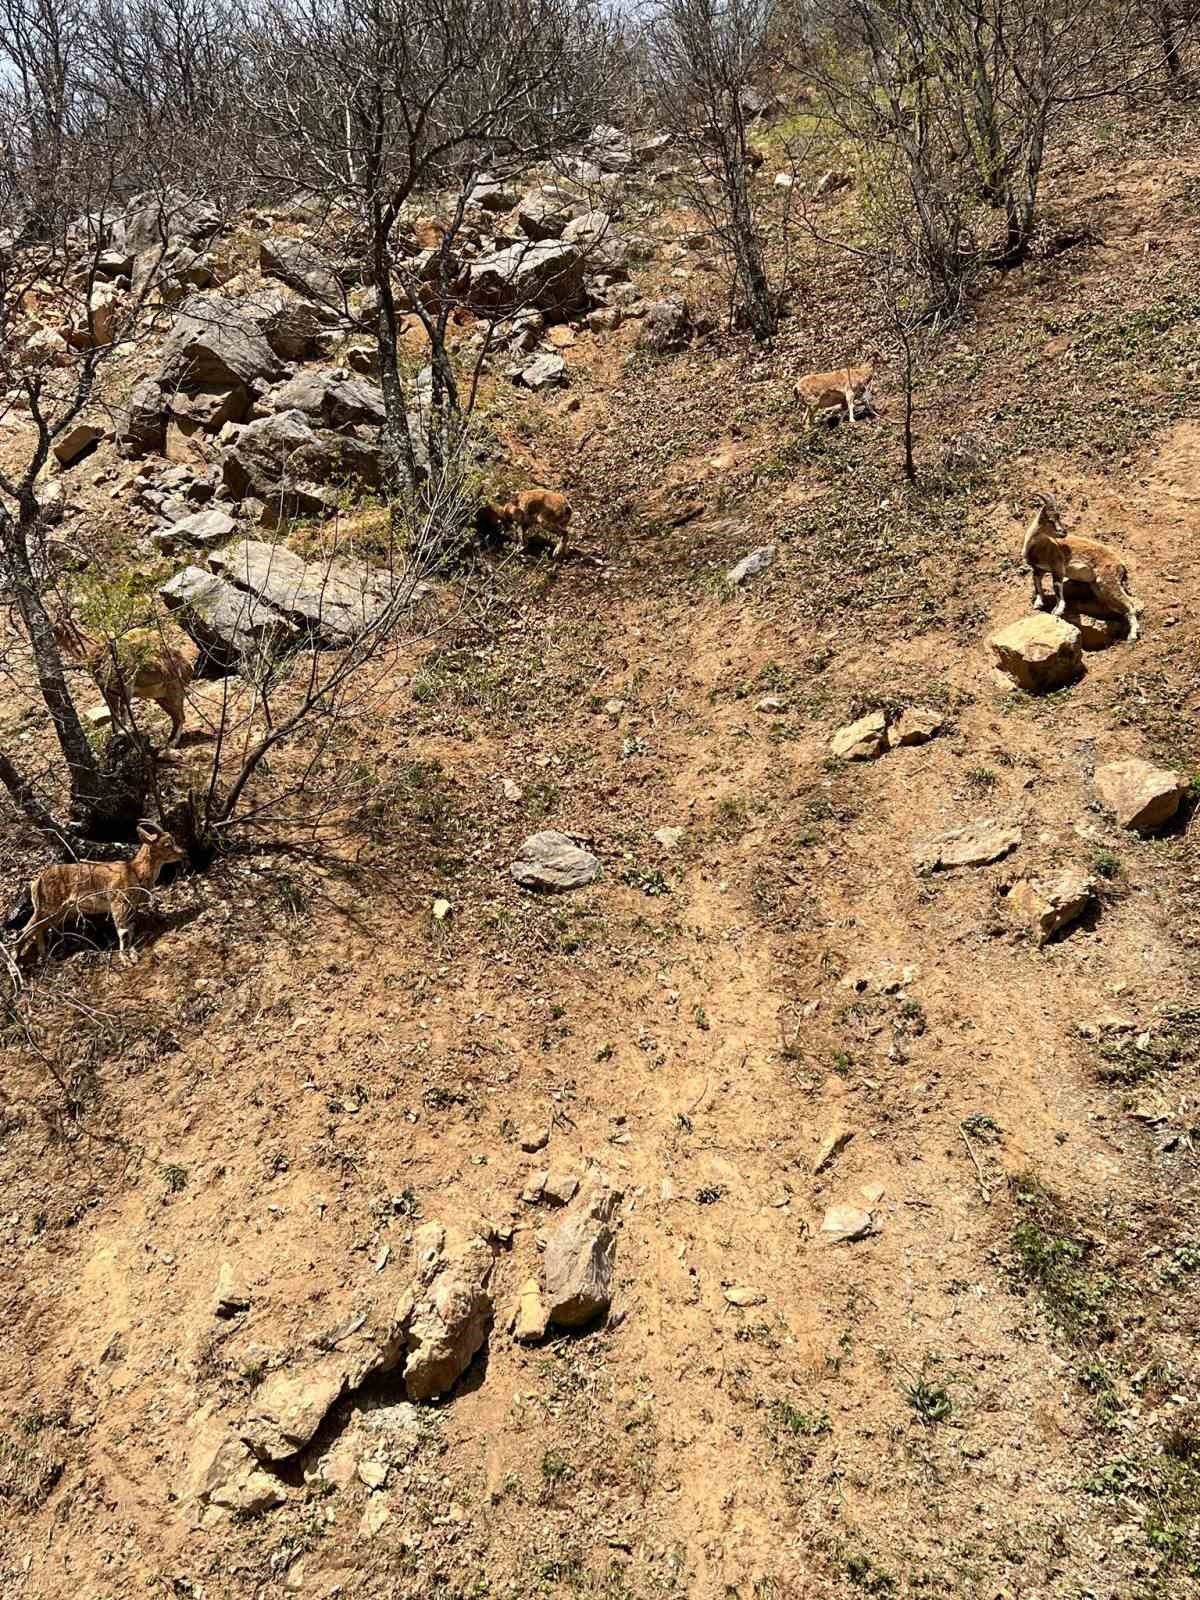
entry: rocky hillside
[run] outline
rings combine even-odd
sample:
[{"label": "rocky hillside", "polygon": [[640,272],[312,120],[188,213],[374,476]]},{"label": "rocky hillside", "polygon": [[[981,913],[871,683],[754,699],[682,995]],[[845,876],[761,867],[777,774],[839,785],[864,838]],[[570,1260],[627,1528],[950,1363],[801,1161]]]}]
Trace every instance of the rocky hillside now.
[{"label": "rocky hillside", "polygon": [[[475,300],[453,334],[460,355],[486,340],[480,486],[560,488],[575,505],[566,559],[485,554],[487,605],[460,604],[479,566],[446,570],[431,586],[438,626],[402,632],[337,737],[356,816],[326,838],[267,832],[166,882],[130,967],[101,941],[65,940],[7,1003],[0,1043],[1,1294],[0,1587],[15,1596],[733,1596],[769,1600],[876,1595],[1062,1600],[1200,1595],[1200,1213],[1196,1161],[1200,907],[1193,817],[1199,769],[1200,168],[1186,108],[1081,123],[1047,177],[1048,239],[1070,223],[1088,241],[993,275],[918,375],[918,485],[902,478],[898,360],[882,356],[870,415],[805,430],[792,390],[798,376],[860,360],[879,339],[848,257],[800,244],[791,311],[769,351],[729,327],[713,246],[674,194],[671,148],[600,130],[578,167],[517,195],[494,181],[478,194],[459,269]],[[105,378],[103,401],[51,470],[81,577],[121,576],[214,659],[194,681],[173,782],[202,781],[245,627],[295,630],[336,660],[340,620],[390,593],[373,545],[382,409],[363,326],[374,310],[301,206],[226,223],[180,211],[177,283]],[[1066,526],[1119,548],[1141,607],[1139,636],[1072,596],[1065,619],[1033,612],[1021,545],[1038,490],[1054,493]],[[776,230],[787,205],[774,103],[764,100],[758,192]],[[0,863],[9,900],[47,856],[32,830],[6,815]],[[0,688],[4,732],[35,751],[50,732],[15,678]],[[112,236],[112,295],[131,293],[140,257],[136,213]],[[825,185],[823,227],[853,227],[855,188]],[[271,760],[273,794],[309,770],[302,740]],[[317,551],[329,525],[344,527],[336,595]],[[410,219],[414,256],[437,245],[434,214]],[[413,329],[412,406],[428,393]],[[30,338],[65,337],[45,313]],[[10,416],[0,456],[23,447]]]}]

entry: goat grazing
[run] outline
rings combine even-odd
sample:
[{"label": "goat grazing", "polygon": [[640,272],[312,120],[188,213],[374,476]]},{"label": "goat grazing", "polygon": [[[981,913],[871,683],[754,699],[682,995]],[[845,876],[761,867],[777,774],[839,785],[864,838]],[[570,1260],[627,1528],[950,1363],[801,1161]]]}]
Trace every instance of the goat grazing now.
[{"label": "goat grazing", "polygon": [[185,690],[195,674],[196,659],[170,644],[155,627],[131,630],[114,643],[88,634],[67,617],[55,624],[55,637],[61,651],[85,669],[94,680],[116,725],[122,722],[127,701],[135,698],[157,702],[170,718],[172,725],[166,748],[174,746],[182,733],[185,717]]},{"label": "goat grazing", "polygon": [[113,863],[85,862],[50,865],[29,883],[33,914],[16,949],[18,960],[34,944],[39,960],[44,954],[47,933],[81,917],[109,914],[116,929],[120,957],[137,960],[128,943],[137,911],[149,903],[163,867],[186,859],[170,833],[144,822],[137,829],[141,845],[130,861]]},{"label": "goat grazing", "polygon": [[855,406],[856,401],[870,412],[874,409],[868,386],[876,368],[872,362],[859,367],[852,367],[808,375],[798,380],[794,388],[795,399],[805,408],[807,431],[811,429],[818,413],[830,410],[846,410],[850,423],[856,421]]},{"label": "goat grazing", "polygon": [[1100,541],[1064,533],[1054,498],[1047,493],[1039,496],[1039,507],[1025,534],[1022,554],[1033,573],[1033,609],[1042,610],[1045,605],[1042,582],[1044,573],[1051,577],[1055,604],[1053,614],[1060,617],[1066,609],[1065,584],[1071,581],[1088,587],[1104,608],[1125,616],[1131,643],[1139,637],[1138,613],[1141,604],[1129,592],[1127,567],[1118,552]]},{"label": "goat grazing", "polygon": [[572,507],[564,495],[556,491],[541,489],[529,489],[521,492],[506,503],[484,502],[476,512],[476,530],[483,542],[494,542],[502,529],[515,529],[522,553],[528,553],[532,534],[539,530],[555,537],[551,555],[556,559],[562,555],[565,545],[567,528],[572,516]]}]

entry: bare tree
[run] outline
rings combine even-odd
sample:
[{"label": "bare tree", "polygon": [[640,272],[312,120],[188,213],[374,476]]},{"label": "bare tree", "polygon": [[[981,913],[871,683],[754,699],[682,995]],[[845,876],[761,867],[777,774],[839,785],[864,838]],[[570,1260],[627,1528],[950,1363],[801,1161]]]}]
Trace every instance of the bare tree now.
[{"label": "bare tree", "polygon": [[778,327],[781,288],[772,281],[761,220],[753,194],[753,157],[749,129],[753,74],[764,58],[763,48],[774,11],[774,0],[664,0],[648,31],[648,74],[651,97],[663,128],[672,134],[688,161],[682,179],[689,201],[705,219],[730,264],[733,283],[739,291],[751,329],[759,341],[770,341]]},{"label": "bare tree", "polygon": [[[88,737],[68,687],[47,597],[54,575],[49,535],[59,506],[46,474],[55,454],[67,461],[87,443],[75,432],[96,400],[100,368],[138,332],[161,254],[151,249],[139,289],[132,289],[120,252],[109,251],[113,221],[129,200],[131,182],[154,178],[165,217],[170,174],[186,166],[191,152],[179,145],[177,126],[165,139],[109,76],[102,94],[96,74],[96,18],[81,0],[4,0],[4,27],[0,31],[0,416],[8,419],[15,444],[0,475],[0,577],[20,620],[41,698],[50,716],[60,754],[71,825],[100,835],[123,827],[140,802],[140,783],[131,773],[125,782]],[[60,843],[74,830],[54,816],[58,798],[44,795],[9,753],[0,767],[0,779],[21,811]]]},{"label": "bare tree", "polygon": [[[509,182],[577,142],[609,111],[614,93],[613,28],[592,0],[306,0],[265,0],[244,19],[245,54],[254,66],[245,76],[244,163],[258,192],[287,198],[302,190],[322,207],[325,228],[376,295],[379,378],[386,408],[385,454],[389,476],[386,490],[401,517],[404,498],[420,492],[428,452],[437,477],[441,457],[460,446],[465,407],[448,331],[470,289],[459,243],[481,179],[492,175]],[[432,370],[424,439],[414,439],[400,333],[406,309],[420,321]],[[409,232],[418,204],[437,213],[437,244],[422,251]],[[553,252],[527,240],[524,250],[553,262]],[[519,297],[494,311],[519,309]]]}]

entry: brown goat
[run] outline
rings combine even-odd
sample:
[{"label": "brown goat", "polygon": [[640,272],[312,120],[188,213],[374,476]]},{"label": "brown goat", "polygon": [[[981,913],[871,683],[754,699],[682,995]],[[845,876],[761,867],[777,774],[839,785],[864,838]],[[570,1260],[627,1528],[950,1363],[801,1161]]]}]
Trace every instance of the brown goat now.
[{"label": "brown goat", "polygon": [[855,422],[855,401],[870,410],[874,409],[868,388],[875,369],[873,362],[859,367],[839,369],[808,375],[798,380],[794,388],[795,399],[804,406],[806,417],[806,429],[810,430],[818,413],[829,410],[846,410],[850,422]]},{"label": "brown goat", "polygon": [[33,913],[17,948],[18,960],[34,944],[39,958],[43,957],[47,932],[86,915],[111,915],[117,933],[120,956],[137,960],[127,945],[137,911],[151,901],[153,889],[165,865],[184,861],[184,855],[170,833],[145,822],[137,827],[141,846],[129,862],[104,863],[84,862],[48,866],[29,884]]},{"label": "brown goat", "polygon": [[481,538],[490,541],[497,537],[501,529],[515,529],[522,553],[528,553],[533,532],[540,531],[556,536],[551,555],[556,559],[562,555],[565,546],[566,532],[572,516],[572,507],[564,495],[556,491],[541,489],[529,489],[521,492],[506,503],[484,502],[476,512],[476,528]]},{"label": "brown goat", "polygon": [[185,690],[195,674],[196,657],[170,645],[156,628],[133,629],[114,642],[92,636],[65,617],[55,625],[55,637],[61,651],[82,666],[96,682],[115,724],[122,722],[128,700],[137,698],[158,703],[172,721],[166,748],[171,748],[182,734],[185,718]]},{"label": "brown goat", "polygon": [[1065,584],[1072,581],[1090,588],[1104,608],[1124,615],[1127,619],[1129,641],[1135,641],[1139,635],[1138,612],[1140,606],[1129,590],[1128,570],[1119,553],[1101,541],[1064,533],[1054,498],[1042,493],[1038,510],[1026,531],[1022,553],[1033,574],[1033,608],[1041,610],[1045,604],[1042,583],[1043,574],[1050,575],[1055,601],[1053,615],[1061,616],[1066,609]]}]

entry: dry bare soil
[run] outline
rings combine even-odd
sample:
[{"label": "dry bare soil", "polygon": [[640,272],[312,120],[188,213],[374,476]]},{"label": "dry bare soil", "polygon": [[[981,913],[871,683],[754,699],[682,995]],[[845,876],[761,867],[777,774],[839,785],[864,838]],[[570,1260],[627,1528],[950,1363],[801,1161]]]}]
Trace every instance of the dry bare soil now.
[{"label": "dry bare soil", "polygon": [[[1200,163],[1178,118],[1091,131],[1050,176],[1051,207],[1104,239],[996,280],[921,383],[921,492],[902,487],[894,371],[877,380],[884,415],[803,438],[789,397],[793,374],[857,354],[864,337],[854,286],[814,264],[776,351],[716,336],[671,359],[583,336],[566,352],[580,409],[531,400],[511,444],[533,475],[573,495],[581,559],[517,570],[492,623],[412,660],[360,740],[382,789],[372,826],[320,863],[278,851],[177,878],[162,895],[170,919],[127,969],[108,950],[49,963],[3,1041],[0,1111],[0,1592],[16,1597],[471,1596],[939,1596],[997,1600],[1111,1600],[1200,1594],[1200,1236],[1196,1157],[1200,852],[1191,818],[1148,840],[1114,827],[1091,787],[1096,764],[1129,754],[1200,772],[1200,345]],[[351,1313],[396,1301],[418,1220],[513,1224],[495,1271],[496,1325],[462,1384],[395,1440],[385,1486],[328,1488],[320,1465],[363,1408],[384,1428],[401,1394],[386,1381],[343,1403],[285,1477],[286,1503],[257,1517],[201,1518],[188,1490],[197,1414],[244,1412],[257,1386]],[[1051,487],[1078,527],[1121,544],[1145,604],[1142,640],[1093,654],[1077,686],[1034,700],[996,685],[984,641],[1029,606],[1019,538],[1033,487]],[[536,1267],[545,1210],[519,1200],[533,1169],[604,1170],[623,1191],[614,1310],[604,1325],[525,1349],[506,1330],[513,1295]],[[1077,863],[1103,884],[1099,913],[1040,950],[1005,903],[1015,879]],[[604,864],[597,883],[566,897],[528,897],[506,870],[522,838],[547,825],[585,836]],[[830,760],[829,735],[855,714],[917,704],[943,712],[944,734],[861,765]],[[995,866],[921,876],[912,851],[927,836],[982,816],[1019,824],[1020,848]],[[873,1231],[858,1243],[824,1244],[820,1223],[835,1202],[869,1210]],[[250,1311],[217,1322],[210,1301],[223,1260],[246,1278]],[[732,591],[725,570],[766,541],[779,547],[770,571]],[[30,844],[10,823],[5,887],[18,884]],[[818,1175],[816,1151],[839,1128],[853,1136]],[[548,1151],[523,1155],[519,1132],[549,1123]]]}]

